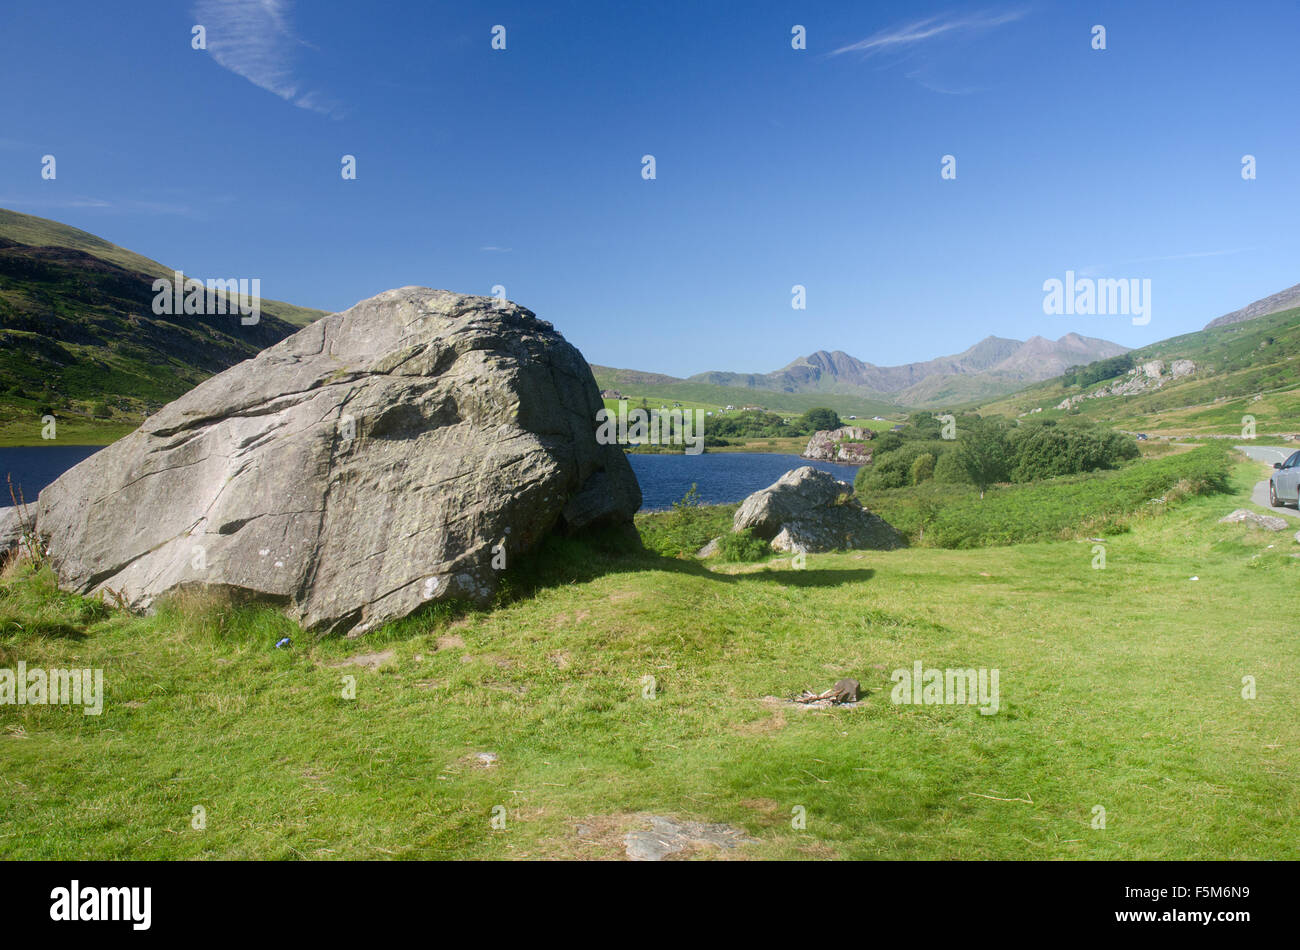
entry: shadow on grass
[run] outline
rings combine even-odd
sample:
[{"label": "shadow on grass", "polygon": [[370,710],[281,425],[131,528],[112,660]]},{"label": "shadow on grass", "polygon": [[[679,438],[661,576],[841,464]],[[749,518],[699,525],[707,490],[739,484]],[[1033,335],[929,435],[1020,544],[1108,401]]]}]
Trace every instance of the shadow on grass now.
[{"label": "shadow on grass", "polygon": [[714,571],[697,559],[667,557],[644,547],[638,537],[623,529],[571,537],[550,536],[534,551],[518,560],[503,578],[497,603],[502,604],[529,598],[548,588],[591,581],[610,574],[662,571],[706,579],[721,584],[749,584],[764,583],[803,588],[836,587],[870,580],[876,574],[872,568],[837,570],[758,569],[733,574]]},{"label": "shadow on grass", "polygon": [[0,637],[18,637],[80,641],[86,639],[87,634],[84,627],[70,622],[39,619],[29,619],[24,622],[7,618],[0,618]]}]

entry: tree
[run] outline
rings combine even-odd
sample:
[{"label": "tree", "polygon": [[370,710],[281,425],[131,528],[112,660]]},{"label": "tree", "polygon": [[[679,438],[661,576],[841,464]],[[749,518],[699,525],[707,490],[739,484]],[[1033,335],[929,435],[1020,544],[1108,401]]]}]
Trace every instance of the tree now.
[{"label": "tree", "polygon": [[1009,459],[1009,447],[1006,423],[999,419],[972,417],[964,421],[959,429],[959,440],[955,450],[958,461],[970,480],[979,489],[981,500],[988,486],[1008,479]]},{"label": "tree", "polygon": [[837,413],[833,409],[821,407],[808,410],[799,418],[798,425],[810,434],[817,431],[838,429],[842,423]]}]

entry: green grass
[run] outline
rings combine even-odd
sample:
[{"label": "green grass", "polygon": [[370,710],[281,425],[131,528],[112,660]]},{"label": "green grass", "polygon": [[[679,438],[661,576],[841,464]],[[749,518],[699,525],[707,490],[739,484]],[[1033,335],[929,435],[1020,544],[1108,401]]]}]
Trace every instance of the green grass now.
[{"label": "green grass", "polygon": [[991,487],[982,499],[974,486],[924,482],[920,485],[860,493],[863,503],[908,536],[914,544],[953,548],[967,548],[1045,540],[1079,538],[1129,530],[1133,521],[1159,513],[1190,496],[1223,490],[1231,467],[1228,449],[1218,444],[1203,446],[1191,451],[1136,460],[1119,469]]},{"label": "green grass", "polygon": [[[517,596],[487,612],[444,608],[361,641],[309,641],[272,611],[181,602],[151,617],[135,617],[54,592],[47,575],[13,574],[0,582],[0,663],[103,667],[106,698],[99,718],[61,707],[0,706],[0,855],[9,858],[448,858],[615,857],[638,812],[738,823],[758,842],[721,856],[748,858],[1297,858],[1300,838],[1300,643],[1288,621],[1300,572],[1291,536],[1216,521],[1244,501],[1263,466],[1240,463],[1233,471],[1230,495],[1200,496],[1108,543],[1107,568],[1094,571],[1092,545],[1060,541],[971,550],[915,549],[811,556],[802,572],[783,560],[711,570],[696,561],[555,542],[511,579]],[[889,701],[890,670],[923,664],[1000,669],[1001,712],[986,717],[969,706],[896,706]],[[851,674],[871,692],[857,709],[803,711],[762,701],[828,685]],[[377,669],[330,667],[350,655],[387,648],[394,658]],[[344,674],[357,677],[356,700],[340,698]],[[1094,805],[1107,808],[1107,829],[1090,828]],[[1241,698],[1244,675],[1258,680],[1258,698]],[[191,828],[193,806],[206,808],[206,830]],[[476,752],[497,753],[495,768],[476,766]],[[806,809],[807,829],[791,828],[794,807]],[[494,806],[507,813],[505,831],[490,826]],[[641,698],[646,675],[657,678],[655,699]],[[293,649],[272,647],[288,631]]]}]

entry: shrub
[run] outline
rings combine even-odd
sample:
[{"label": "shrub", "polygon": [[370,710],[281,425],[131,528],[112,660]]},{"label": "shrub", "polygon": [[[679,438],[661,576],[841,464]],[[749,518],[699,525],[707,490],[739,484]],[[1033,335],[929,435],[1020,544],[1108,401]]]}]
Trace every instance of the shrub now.
[{"label": "shrub", "polygon": [[936,483],[945,484],[969,484],[969,478],[954,451],[947,451],[938,456],[935,463],[933,473],[933,479]]},{"label": "shrub", "polygon": [[919,455],[913,461],[910,474],[911,484],[916,485],[933,478],[936,460],[934,455],[927,452]]},{"label": "shrub", "polygon": [[773,553],[769,543],[753,533],[752,529],[745,529],[739,532],[727,532],[719,539],[719,552],[725,561],[741,562],[756,561],[768,557]]},{"label": "shrub", "polygon": [[733,518],[737,505],[721,506],[704,506],[699,504],[697,487],[693,485],[684,497],[673,505],[673,511],[644,513],[636,515],[636,524],[646,548],[668,557],[691,557],[713,538],[731,531]]},{"label": "shrub", "polygon": [[932,474],[934,461],[942,455],[952,451],[952,443],[940,441],[933,442],[905,441],[895,450],[882,453],[877,450],[871,465],[862,467],[855,478],[855,488],[858,492],[897,488],[915,483],[913,466],[921,456],[927,455],[931,457],[930,469]]},{"label": "shrub", "polygon": [[1050,421],[1020,427],[1012,436],[1009,479],[1016,482],[1026,482],[1054,476],[1114,468],[1122,461],[1138,457],[1139,451],[1136,442],[1130,437],[1091,423],[1073,423],[1058,425]]}]

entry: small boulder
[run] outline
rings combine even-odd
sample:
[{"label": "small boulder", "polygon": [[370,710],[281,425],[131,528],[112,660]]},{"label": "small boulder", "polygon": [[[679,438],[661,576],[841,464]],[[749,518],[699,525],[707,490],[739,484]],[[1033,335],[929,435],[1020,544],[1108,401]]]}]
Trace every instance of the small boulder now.
[{"label": "small boulder", "polygon": [[810,466],[804,466],[784,474],[775,484],[750,495],[741,505],[733,519],[733,531],[752,529],[756,536],[769,540],[775,550],[813,553],[841,549],[873,549],[888,550],[902,546],[903,540],[894,528],[878,516],[865,509],[854,495],[852,486]]}]

